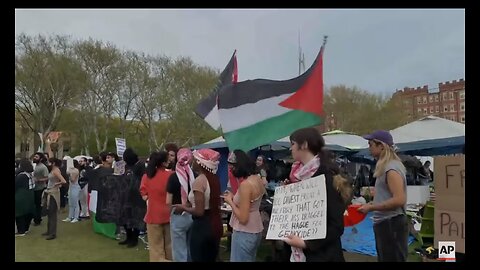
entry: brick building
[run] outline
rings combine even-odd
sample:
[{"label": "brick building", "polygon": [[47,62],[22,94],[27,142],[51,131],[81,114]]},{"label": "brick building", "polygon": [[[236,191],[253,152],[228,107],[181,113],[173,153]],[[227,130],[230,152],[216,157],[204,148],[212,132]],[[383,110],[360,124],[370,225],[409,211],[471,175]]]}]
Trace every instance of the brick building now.
[{"label": "brick building", "polygon": [[412,88],[406,87],[402,90],[398,90],[393,94],[392,98],[401,98],[405,114],[408,115],[409,120],[416,120],[425,116],[432,115],[458,122],[465,123],[465,82],[463,78],[458,81],[454,80],[452,82],[448,81],[444,83],[439,83],[437,88],[429,89],[427,84],[422,87]]}]

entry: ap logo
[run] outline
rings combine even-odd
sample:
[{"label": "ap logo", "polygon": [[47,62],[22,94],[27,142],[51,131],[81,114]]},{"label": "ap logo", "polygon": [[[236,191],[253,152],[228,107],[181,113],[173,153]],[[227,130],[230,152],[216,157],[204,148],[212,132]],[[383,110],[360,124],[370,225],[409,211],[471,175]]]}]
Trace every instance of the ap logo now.
[{"label": "ap logo", "polygon": [[438,261],[439,260],[451,262],[455,262],[456,261],[455,256],[455,242],[453,241],[439,241]]}]

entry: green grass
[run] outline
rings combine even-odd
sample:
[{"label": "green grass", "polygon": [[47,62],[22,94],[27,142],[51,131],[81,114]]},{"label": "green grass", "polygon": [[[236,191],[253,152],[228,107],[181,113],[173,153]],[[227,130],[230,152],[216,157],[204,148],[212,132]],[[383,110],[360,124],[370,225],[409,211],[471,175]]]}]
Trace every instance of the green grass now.
[{"label": "green grass", "polygon": [[[145,246],[141,240],[136,248],[129,248],[118,245],[118,241],[110,239],[102,235],[94,233],[91,220],[86,220],[73,224],[60,221],[68,215],[65,213],[59,215],[59,219],[56,239],[47,241],[41,234],[46,231],[46,216],[39,227],[31,226],[30,231],[25,237],[15,237],[15,261],[20,262],[149,262],[149,257],[148,251]],[[359,254],[344,252],[347,263],[356,261],[365,262],[376,262],[376,257],[368,256]],[[259,248],[257,255],[257,261],[264,261],[266,256],[270,255],[271,251],[271,247],[269,243],[263,243]],[[220,257],[222,261],[229,262],[229,253],[226,249],[226,238],[223,237],[220,250]],[[416,242],[409,247],[409,256],[408,261],[422,261],[421,257],[415,254],[414,248],[420,245]]]},{"label": "green grass", "polygon": [[121,262],[148,262],[149,258],[148,253],[142,241],[139,241],[139,245],[133,249],[118,245],[118,241],[106,237],[93,232],[93,226],[91,220],[86,220],[73,224],[60,221],[68,215],[64,213],[59,215],[59,219],[57,229],[57,239],[47,241],[41,234],[46,232],[46,216],[39,227],[31,226],[30,231],[25,237],[15,237],[15,261],[22,262]]}]

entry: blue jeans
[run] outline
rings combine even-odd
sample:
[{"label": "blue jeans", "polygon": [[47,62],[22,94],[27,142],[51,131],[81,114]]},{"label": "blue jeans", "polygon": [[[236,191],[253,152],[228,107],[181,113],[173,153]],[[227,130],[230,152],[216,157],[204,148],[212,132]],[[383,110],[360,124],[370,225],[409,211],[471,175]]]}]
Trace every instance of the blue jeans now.
[{"label": "blue jeans", "polygon": [[238,231],[234,230],[232,235],[231,250],[230,262],[256,262],[256,257],[257,251],[262,239],[262,232],[256,233],[250,233]]},{"label": "blue jeans", "polygon": [[76,185],[70,185],[68,195],[69,212],[69,216],[67,216],[71,219],[78,219],[79,217],[80,212],[79,199],[81,189],[79,185],[78,184]]},{"label": "blue jeans", "polygon": [[178,262],[187,262],[191,261],[189,244],[188,241],[188,237],[192,223],[192,219],[191,214],[185,212],[183,215],[178,215],[173,213],[173,210],[170,217],[170,229],[172,248],[173,261]]}]

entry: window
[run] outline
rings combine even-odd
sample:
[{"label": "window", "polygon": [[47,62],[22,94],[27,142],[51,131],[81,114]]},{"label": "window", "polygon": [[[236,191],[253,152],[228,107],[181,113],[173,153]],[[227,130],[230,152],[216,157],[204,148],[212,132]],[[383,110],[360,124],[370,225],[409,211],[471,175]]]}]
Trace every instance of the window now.
[{"label": "window", "polygon": [[425,95],[423,98],[423,104],[427,104],[427,98]]},{"label": "window", "polygon": [[437,104],[435,107],[435,112],[438,113],[439,113],[439,107]]},{"label": "window", "polygon": [[465,111],[465,104],[463,101],[460,105],[460,111]]},{"label": "window", "polygon": [[417,104],[421,104],[422,100],[421,102],[421,97],[419,96],[417,96],[416,100],[417,98]]},{"label": "window", "polygon": [[433,106],[430,106],[430,114],[433,114],[434,112]]},{"label": "window", "polygon": [[449,92],[450,100],[454,100],[454,92]]},{"label": "window", "polygon": [[461,122],[464,123],[465,123],[465,115],[462,115],[461,118]]},{"label": "window", "polygon": [[427,115],[428,113],[428,112],[427,108],[424,108],[423,111],[424,115]]},{"label": "window", "polygon": [[460,91],[460,99],[465,99],[465,92],[464,91]]},{"label": "window", "polygon": [[435,95],[435,102],[438,102],[439,101],[439,97],[436,93]]},{"label": "window", "polygon": [[418,108],[417,111],[418,114],[421,114],[422,110],[421,108]]},{"label": "window", "polygon": [[450,104],[450,110],[451,112],[455,112],[455,104]]},{"label": "window", "polygon": [[444,105],[444,112],[448,112],[448,105]]},{"label": "window", "polygon": [[432,95],[430,95],[429,98],[429,102],[432,103],[434,102],[434,99]]},{"label": "window", "polygon": [[448,94],[449,93],[443,93],[442,96],[442,100],[447,100]]},{"label": "window", "polygon": [[453,115],[451,118],[452,121],[456,121],[456,115]]}]

